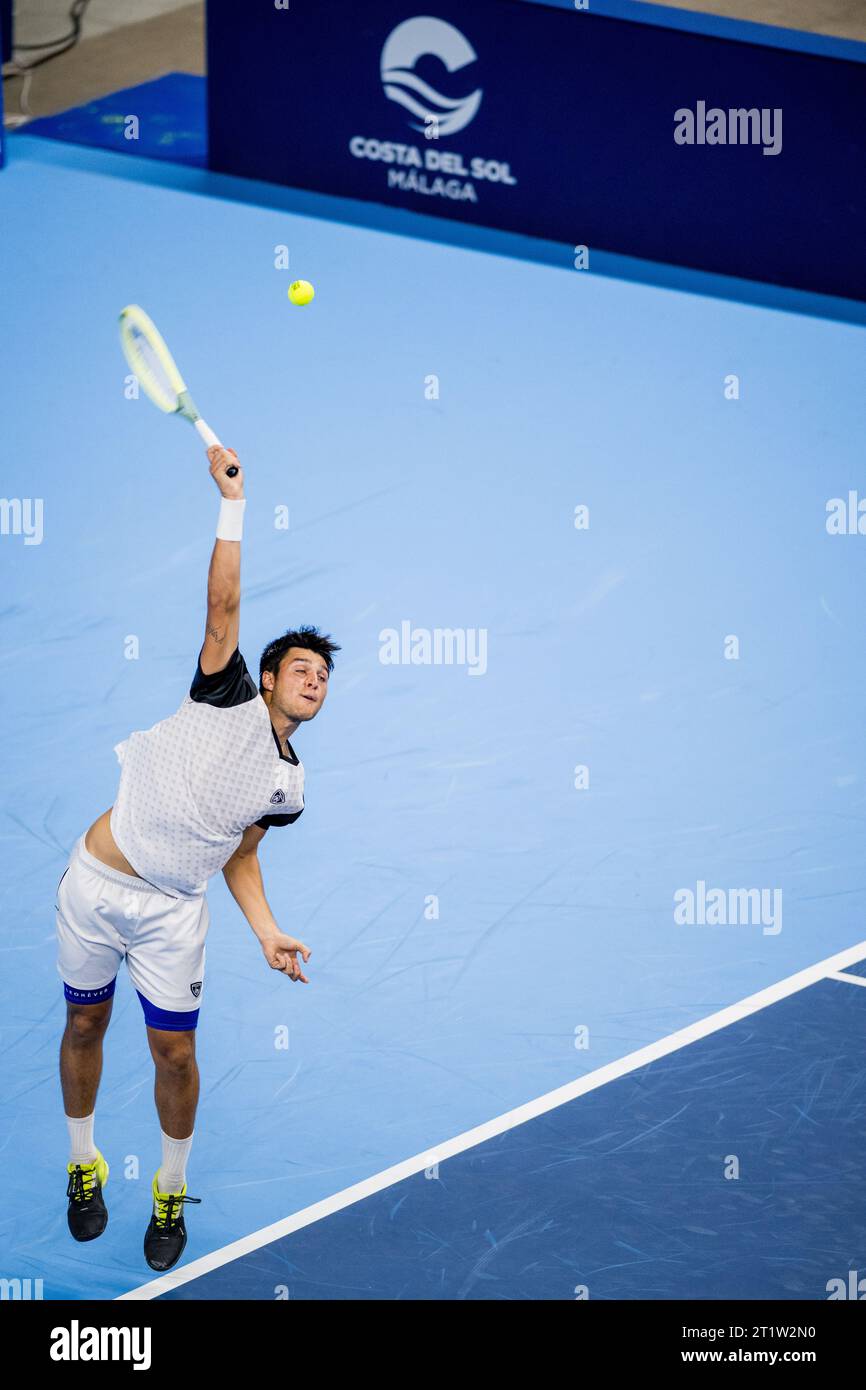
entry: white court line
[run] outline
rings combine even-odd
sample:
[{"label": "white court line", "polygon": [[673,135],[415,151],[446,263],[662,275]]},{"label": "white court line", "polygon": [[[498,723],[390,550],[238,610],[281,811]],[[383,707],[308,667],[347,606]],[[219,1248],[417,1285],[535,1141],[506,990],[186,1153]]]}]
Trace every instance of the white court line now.
[{"label": "white court line", "polygon": [[[866,958],[865,940],[647,1046],[548,1093],[328,1197],[300,1211],[117,1297],[116,1301],[153,1299],[236,1259],[384,1189],[604,1085],[730,1025],[778,1001],[793,994]],[[844,977],[862,983],[858,976]]]},{"label": "white court line", "polygon": [[841,971],[833,971],[828,973],[828,978],[830,978],[861,986],[866,988],[866,977],[855,976]]}]

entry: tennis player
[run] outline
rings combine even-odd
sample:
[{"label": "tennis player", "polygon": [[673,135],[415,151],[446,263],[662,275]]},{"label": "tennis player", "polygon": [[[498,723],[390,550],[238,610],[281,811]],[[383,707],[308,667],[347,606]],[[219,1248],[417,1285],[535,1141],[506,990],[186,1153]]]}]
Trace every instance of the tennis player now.
[{"label": "tennis player", "polygon": [[116,802],[78,839],[57,891],[58,966],[68,1007],[60,1057],[61,1082],[70,1140],[67,1189],[69,1230],[76,1241],[91,1241],[103,1233],[108,1220],[104,1197],[109,1168],[94,1140],[94,1109],[102,1065],[102,1044],[111,1013],[117,973],[123,959],[141,1002],[155,1071],[155,1097],[162,1135],[162,1162],[152,1181],[153,1209],[144,1240],[144,1256],[152,1269],[165,1272],[179,1260],[186,1243],[184,1204],[200,1200],[187,1195],[186,1168],[192,1142],[199,1087],[194,1038],[204,980],[208,879],[219,870],[258,940],[269,967],[305,984],[309,947],[280,930],[266,901],[256,850],[269,827],[294,823],[304,809],[304,769],[288,740],[323,707],[337,645],[310,626],[287,632],[266,647],[260,659],[258,690],[238,648],[240,597],[240,556],[244,508],[243,471],[233,450],[209,448],[210,472],[223,498],[209,569],[205,636],[189,691],[176,713],[115,746],[121,770]]}]

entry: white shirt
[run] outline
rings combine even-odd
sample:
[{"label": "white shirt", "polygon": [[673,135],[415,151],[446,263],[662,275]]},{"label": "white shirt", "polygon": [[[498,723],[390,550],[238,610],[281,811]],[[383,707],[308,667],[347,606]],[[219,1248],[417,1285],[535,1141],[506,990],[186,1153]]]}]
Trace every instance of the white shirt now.
[{"label": "white shirt", "polygon": [[208,879],[222,868],[238,846],[249,824],[282,825],[295,821],[304,808],[304,769],[287,740],[283,754],[267,708],[237,648],[224,671],[205,676],[199,663],[190,690],[177,712],[144,731],[136,731],[114,748],[122,771],[109,825],[116,844],[138,875],[172,896],[193,897],[204,894]]}]

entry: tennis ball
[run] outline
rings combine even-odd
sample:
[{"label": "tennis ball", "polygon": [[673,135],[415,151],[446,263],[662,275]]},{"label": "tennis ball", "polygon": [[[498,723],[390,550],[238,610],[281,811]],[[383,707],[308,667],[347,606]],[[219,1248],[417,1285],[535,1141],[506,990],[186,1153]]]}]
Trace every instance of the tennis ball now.
[{"label": "tennis ball", "polygon": [[288,291],[288,297],[293,304],[299,306],[304,306],[310,303],[314,297],[315,292],[314,288],[310,282],[303,280],[297,280],[290,285]]}]

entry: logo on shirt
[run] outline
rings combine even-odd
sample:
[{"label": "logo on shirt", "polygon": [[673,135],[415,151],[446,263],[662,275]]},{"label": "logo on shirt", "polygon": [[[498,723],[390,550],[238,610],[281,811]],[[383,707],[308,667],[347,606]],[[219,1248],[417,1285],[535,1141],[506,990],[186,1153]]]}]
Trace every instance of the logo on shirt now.
[{"label": "logo on shirt", "polygon": [[190,990],[194,998],[199,998],[202,990],[202,981],[190,983]]},{"label": "logo on shirt", "polygon": [[285,794],[282,789],[278,789],[270,796],[270,804],[280,804],[284,803],[286,799]]}]

